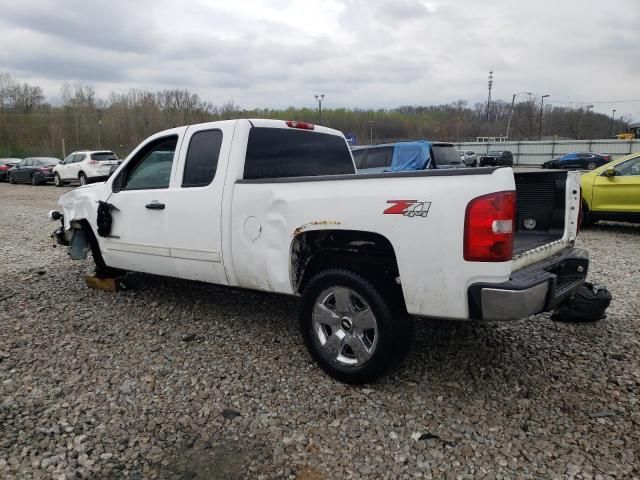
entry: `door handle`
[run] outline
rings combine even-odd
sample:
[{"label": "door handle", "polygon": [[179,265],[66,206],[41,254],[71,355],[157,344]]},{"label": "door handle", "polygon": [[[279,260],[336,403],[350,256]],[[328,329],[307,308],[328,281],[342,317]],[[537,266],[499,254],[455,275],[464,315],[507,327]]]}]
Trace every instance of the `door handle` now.
[{"label": "door handle", "polygon": [[155,201],[145,205],[145,208],[155,210],[164,210],[165,208],[165,204]]}]

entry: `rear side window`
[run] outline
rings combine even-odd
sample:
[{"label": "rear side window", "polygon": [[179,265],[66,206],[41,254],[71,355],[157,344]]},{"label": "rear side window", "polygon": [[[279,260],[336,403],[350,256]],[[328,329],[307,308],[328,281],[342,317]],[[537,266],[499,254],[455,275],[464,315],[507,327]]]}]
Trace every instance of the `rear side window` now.
[{"label": "rear side window", "polygon": [[91,160],[100,161],[119,160],[119,158],[115,153],[111,152],[96,152],[91,154]]},{"label": "rear side window", "polygon": [[362,150],[358,150],[352,151],[353,156],[355,165],[357,169],[363,168],[363,161],[366,154],[366,149],[360,149]]},{"label": "rear side window", "polygon": [[294,129],[264,128],[252,128],[249,134],[244,173],[244,179],[250,179],[350,174],[355,173],[352,158],[348,147],[344,139],[338,136],[310,131]]},{"label": "rear side window", "polygon": [[209,185],[215,176],[223,135],[221,130],[208,130],[195,133],[191,138],[186,158],[182,187],[196,187]]},{"label": "rear side window", "polygon": [[438,166],[443,165],[458,164],[461,162],[460,157],[456,150],[453,146],[441,145],[434,144],[436,145],[432,145],[432,150],[435,163]]},{"label": "rear side window", "polygon": [[369,149],[364,168],[375,168],[389,166],[390,164],[390,155],[392,151],[392,148],[389,147],[385,148],[375,148]]}]

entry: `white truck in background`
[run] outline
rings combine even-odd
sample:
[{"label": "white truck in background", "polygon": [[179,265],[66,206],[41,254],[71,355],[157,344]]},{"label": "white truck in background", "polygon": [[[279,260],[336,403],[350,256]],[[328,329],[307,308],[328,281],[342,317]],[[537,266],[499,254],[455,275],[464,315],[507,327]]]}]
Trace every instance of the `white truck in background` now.
[{"label": "white truck in background", "polygon": [[585,281],[588,265],[587,252],[574,248],[581,195],[576,175],[562,171],[513,172],[512,168],[479,168],[357,175],[348,145],[339,131],[302,122],[242,119],[185,126],[157,133],[140,144],[105,182],[82,186],[59,197],[63,212],[51,212],[63,222],[55,234],[59,243],[69,245],[72,258],[84,258],[91,248],[98,275],[109,275],[116,271],[133,271],[291,295],[301,295],[300,328],[308,351],[324,370],[342,382],[361,383],[373,380],[406,351],[412,335],[413,317],[464,320],[512,320],[553,309]]}]

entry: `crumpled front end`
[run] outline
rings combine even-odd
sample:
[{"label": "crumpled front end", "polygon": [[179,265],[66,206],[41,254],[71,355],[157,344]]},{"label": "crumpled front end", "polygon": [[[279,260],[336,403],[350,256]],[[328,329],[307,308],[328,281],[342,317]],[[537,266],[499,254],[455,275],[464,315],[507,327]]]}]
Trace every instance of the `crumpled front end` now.
[{"label": "crumpled front end", "polygon": [[49,213],[50,220],[60,220],[60,226],[53,232],[52,236],[59,245],[68,246],[71,259],[85,259],[89,247],[84,224],[95,230],[96,214],[98,203],[103,193],[104,183],[79,187],[62,195],[58,202],[62,207],[62,212],[54,211]]}]

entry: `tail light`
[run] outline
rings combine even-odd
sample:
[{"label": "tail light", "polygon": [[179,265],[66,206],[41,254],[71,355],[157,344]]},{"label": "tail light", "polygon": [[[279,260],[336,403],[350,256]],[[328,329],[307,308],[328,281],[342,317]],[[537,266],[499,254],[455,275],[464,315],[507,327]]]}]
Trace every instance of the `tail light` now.
[{"label": "tail light", "polygon": [[478,197],[470,201],[466,208],[464,236],[464,257],[465,261],[490,262],[502,262],[511,260],[513,256],[513,244],[516,198],[515,191],[504,191]]},{"label": "tail light", "polygon": [[96,165],[100,162],[99,161],[93,160],[89,160],[87,163],[90,165]]},{"label": "tail light", "polygon": [[0,171],[5,171],[9,170],[10,167],[6,165],[0,165]]},{"label": "tail light", "polygon": [[286,121],[287,126],[293,128],[309,130],[314,130],[315,125],[307,122],[291,121]]}]

